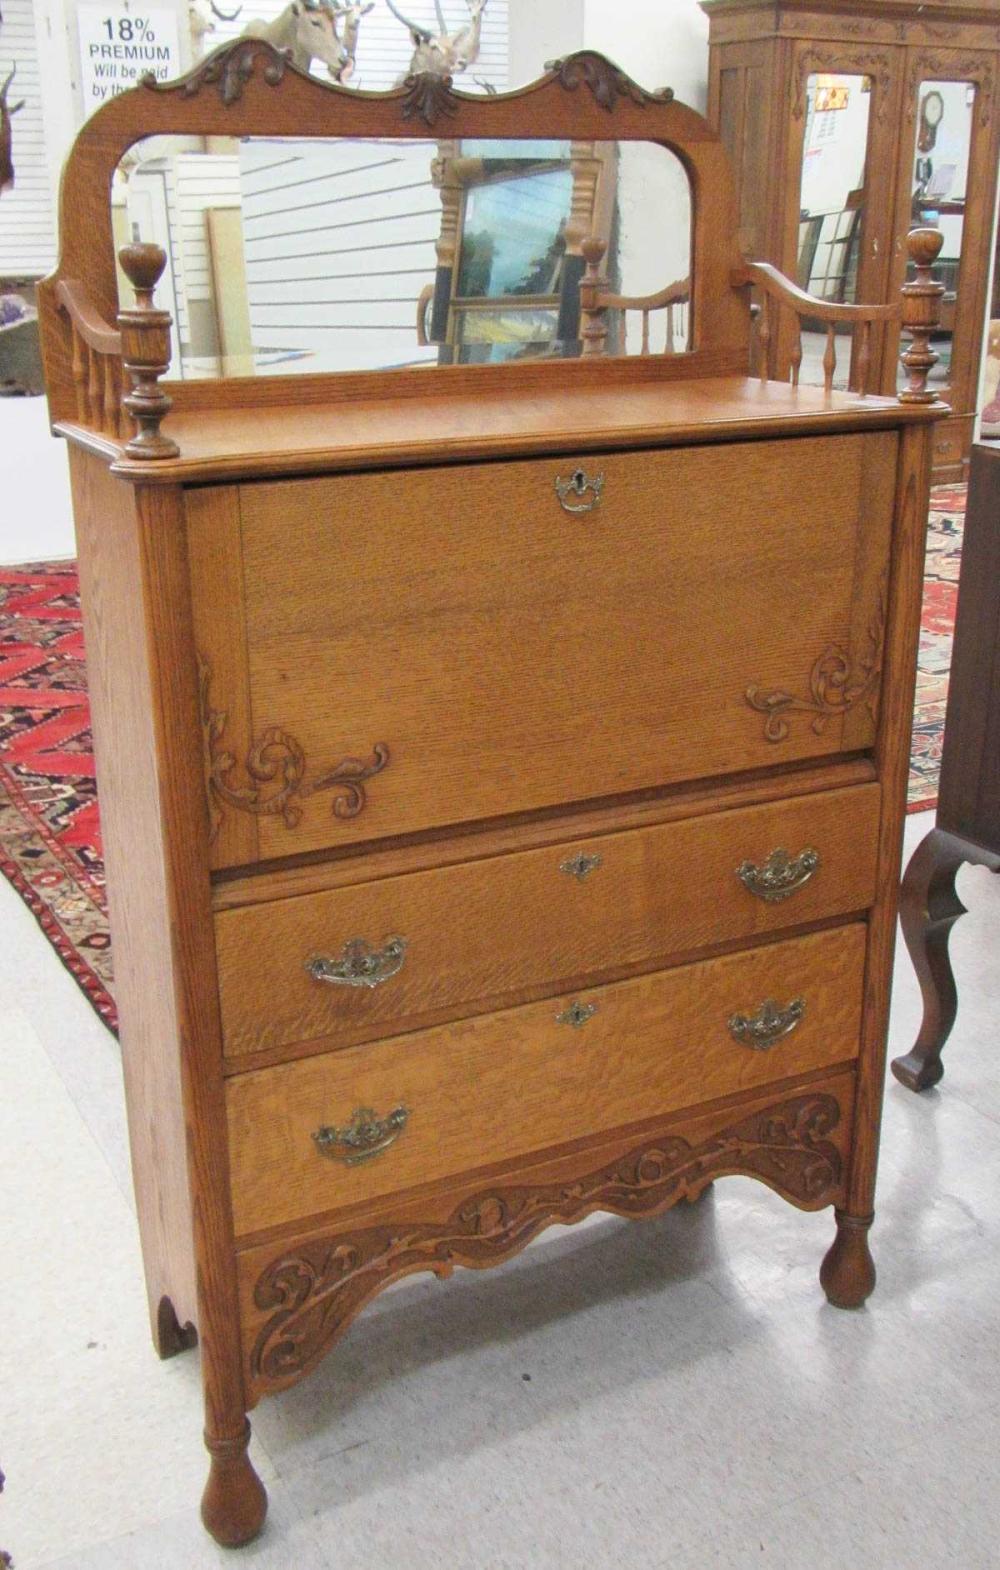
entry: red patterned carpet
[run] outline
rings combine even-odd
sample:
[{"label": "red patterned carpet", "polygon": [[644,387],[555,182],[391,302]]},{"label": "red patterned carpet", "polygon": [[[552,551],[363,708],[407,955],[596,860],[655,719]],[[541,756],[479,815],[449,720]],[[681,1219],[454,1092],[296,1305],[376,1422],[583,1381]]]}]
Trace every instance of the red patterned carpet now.
[{"label": "red patterned carpet", "polygon": [[[75,562],[0,569],[0,868],[35,915],[47,937],[109,1028],[117,1028],[90,726],[77,577]],[[935,804],[957,589],[965,499],[964,488],[940,488],[934,492],[930,525],[913,753],[909,787],[910,812]]]},{"label": "red patterned carpet", "polygon": [[924,596],[907,810],[913,813],[936,805],[958,586],[966,496],[965,486],[934,488],[929,519]]},{"label": "red patterned carpet", "polygon": [[0,569],[0,868],[30,908],[55,949],[106,1023],[114,1030],[118,1021],[111,991],[112,975],[76,566],[73,562]]}]

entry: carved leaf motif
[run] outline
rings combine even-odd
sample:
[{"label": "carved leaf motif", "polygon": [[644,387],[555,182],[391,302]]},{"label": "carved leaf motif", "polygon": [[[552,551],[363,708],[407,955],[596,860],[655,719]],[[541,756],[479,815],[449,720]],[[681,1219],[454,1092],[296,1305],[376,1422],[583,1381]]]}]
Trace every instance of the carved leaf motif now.
[{"label": "carved leaf motif", "polygon": [[809,681],[810,698],[798,698],[783,690],[763,691],[757,683],[747,688],[744,699],[752,709],[767,715],[764,731],[765,738],[774,744],[784,741],[791,732],[785,716],[792,713],[812,713],[811,729],[821,736],[831,718],[846,714],[860,701],[866,700],[873,720],[876,716],[878,691],[880,682],[887,602],[888,582],[886,569],[881,578],[877,605],[868,630],[865,651],[854,667],[845,651],[838,645],[830,645],[813,665]]},{"label": "carved leaf motif", "polygon": [[670,87],[656,93],[648,93],[636,83],[623,71],[602,55],[589,51],[581,51],[553,64],[549,67],[557,72],[560,85],[568,91],[576,91],[582,84],[590,88],[598,104],[609,112],[613,112],[620,97],[625,97],[641,108],[652,102],[670,102],[675,95]]},{"label": "carved leaf motif", "polygon": [[392,1281],[418,1270],[447,1276],[455,1266],[481,1267],[495,1264],[517,1252],[549,1224],[569,1224],[600,1208],[627,1217],[650,1215],[696,1193],[719,1174],[739,1173],[757,1176],[797,1201],[815,1209],[835,1198],[842,1176],[842,1154],[828,1137],[841,1121],[838,1101],[829,1094],[804,1094],[752,1114],[695,1145],[678,1135],[651,1139],[615,1161],[564,1185],[494,1187],[463,1201],[444,1222],[378,1225],[308,1243],[270,1263],[256,1282],[252,1299],[257,1310],[267,1315],[250,1354],[250,1372],[260,1387],[290,1382],[311,1368],[345,1330],[365,1304]]},{"label": "carved leaf motif", "polygon": [[375,744],[371,762],[349,756],[317,780],[305,782],[306,758],[298,740],[278,727],[270,727],[252,742],[243,765],[249,783],[241,785],[234,780],[239,765],[234,754],[221,745],[229,715],[212,707],[210,695],[211,670],[204,658],[199,661],[199,687],[206,775],[209,790],[210,838],[214,842],[222,822],[221,804],[258,816],[281,816],[286,828],[294,829],[303,815],[295,801],[328,790],[334,790],[333,813],[341,819],[357,817],[366,804],[364,782],[381,772],[390,762],[389,748],[383,743]]},{"label": "carved leaf motif", "polygon": [[[197,95],[205,86],[216,86],[223,104],[228,107],[240,99],[247,81],[254,75],[259,61],[264,61],[263,77],[268,86],[280,85],[290,62],[288,52],[276,50],[267,40],[241,37],[219,47],[183,79],[179,86],[181,96],[187,98]],[[151,72],[140,78],[140,85],[153,90],[169,90],[175,84],[161,84]]]},{"label": "carved leaf motif", "polygon": [[461,103],[453,90],[452,77],[436,75],[433,71],[408,76],[403,84],[405,91],[402,101],[402,115],[404,119],[419,118],[430,128],[443,116],[455,116]]}]

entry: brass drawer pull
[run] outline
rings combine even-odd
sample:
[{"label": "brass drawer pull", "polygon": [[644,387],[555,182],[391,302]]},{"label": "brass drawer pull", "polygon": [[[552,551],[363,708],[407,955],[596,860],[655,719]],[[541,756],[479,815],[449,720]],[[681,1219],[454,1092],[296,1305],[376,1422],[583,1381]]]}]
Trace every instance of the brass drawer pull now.
[{"label": "brass drawer pull", "polygon": [[577,1029],[582,1028],[596,1013],[598,1008],[596,1004],[574,1001],[568,1008],[556,1016],[556,1023],[568,1025],[572,1028]]},{"label": "brass drawer pull", "polygon": [[325,1125],[312,1134],[312,1138],[320,1154],[350,1166],[372,1159],[389,1149],[406,1127],[409,1114],[408,1109],[401,1105],[382,1118],[369,1108],[360,1108],[355,1111],[349,1124],[344,1129]]},{"label": "brass drawer pull", "polygon": [[603,859],[599,854],[586,854],[581,852],[575,856],[562,862],[559,867],[561,871],[573,877],[579,882],[583,882],[591,873],[602,865]]},{"label": "brass drawer pull", "polygon": [[320,955],[307,961],[306,968],[315,981],[337,986],[373,989],[383,984],[397,974],[403,966],[407,942],[401,936],[384,939],[381,950],[374,950],[364,939],[356,938],[345,943],[339,960]]},{"label": "brass drawer pull", "polygon": [[573,514],[584,514],[595,510],[600,503],[605,480],[603,472],[589,478],[582,469],[577,469],[567,481],[558,476],[555,480],[555,489],[561,505],[566,512]]},{"label": "brass drawer pull", "polygon": [[784,900],[802,888],[818,870],[821,864],[819,854],[815,849],[806,848],[798,856],[790,857],[787,851],[779,848],[773,851],[762,867],[747,859],[737,869],[737,875],[750,892],[766,902],[774,903]]},{"label": "brass drawer pull", "polygon": [[728,1021],[728,1027],[734,1039],[754,1050],[768,1050],[779,1040],[795,1030],[804,1016],[806,1002],[801,998],[796,998],[783,1008],[772,999],[766,1000],[754,1015],[733,1014]]}]

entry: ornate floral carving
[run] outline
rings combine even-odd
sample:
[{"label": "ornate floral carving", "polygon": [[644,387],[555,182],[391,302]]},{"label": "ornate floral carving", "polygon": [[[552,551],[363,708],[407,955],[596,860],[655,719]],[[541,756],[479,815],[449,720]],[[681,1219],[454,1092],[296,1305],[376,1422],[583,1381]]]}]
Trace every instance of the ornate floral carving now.
[{"label": "ornate floral carving", "polygon": [[868,629],[865,652],[854,666],[846,651],[839,645],[829,645],[811,669],[809,697],[797,697],[780,689],[764,692],[756,683],[747,688],[744,698],[751,708],[767,715],[764,731],[765,738],[774,744],[786,740],[791,731],[786,716],[793,713],[812,713],[812,732],[822,735],[830,719],[844,715],[862,701],[866,702],[873,720],[877,717],[877,702],[881,671],[887,601],[887,576],[884,572],[881,582],[878,604]]},{"label": "ornate floral carving", "polygon": [[621,96],[642,108],[653,102],[670,102],[674,96],[673,89],[667,88],[655,93],[649,93],[632,80],[626,73],[602,55],[592,51],[580,51],[563,59],[549,63],[548,68],[556,73],[561,86],[568,91],[576,91],[582,84],[590,88],[598,104],[609,112],[613,112]]},{"label": "ornate floral carving", "polygon": [[439,118],[454,116],[459,109],[461,101],[453,89],[452,76],[442,76],[432,72],[424,72],[406,77],[403,84],[402,115],[404,119],[419,118],[429,127],[433,127]]},{"label": "ornate floral carving", "polygon": [[908,122],[914,122],[918,111],[919,86],[926,80],[966,81],[976,86],[979,122],[984,129],[991,124],[996,79],[991,55],[982,51],[956,61],[953,56],[923,52],[916,55],[911,66],[905,109]]},{"label": "ornate floral carving", "polygon": [[629,1218],[650,1215],[695,1194],[715,1178],[728,1172],[754,1175],[803,1205],[814,1209],[835,1199],[842,1175],[842,1156],[828,1136],[840,1123],[840,1107],[833,1095],[805,1093],[746,1116],[695,1145],[680,1136],[651,1137],[627,1154],[573,1181],[542,1186],[490,1187],[463,1201],[444,1222],[382,1224],[304,1244],[270,1262],[255,1284],[252,1302],[266,1317],[250,1353],[251,1376],[262,1385],[286,1384],[313,1367],[369,1300],[395,1279],[424,1269],[446,1278],[456,1265],[482,1268],[515,1254],[548,1225],[571,1223],[600,1208]]},{"label": "ornate floral carving", "polygon": [[[255,73],[259,60],[264,62],[263,80],[272,87],[280,84],[290,63],[287,53],[275,49],[265,40],[240,37],[214,51],[199,65],[184,77],[180,87],[180,95],[185,98],[197,95],[204,86],[217,86],[222,103],[228,107],[241,98],[246,83]],[[159,83],[151,72],[140,78],[140,85],[152,89],[164,91],[164,84]]]},{"label": "ornate floral carving", "polygon": [[793,104],[793,117],[800,120],[804,118],[806,110],[806,88],[809,75],[817,71],[837,71],[852,70],[877,79],[878,91],[875,95],[874,109],[878,123],[884,123],[889,110],[892,63],[889,55],[883,51],[871,52],[864,50],[846,61],[841,48],[816,46],[804,50],[799,57],[798,76]]},{"label": "ornate floral carving", "polygon": [[210,696],[211,672],[206,660],[199,661],[199,689],[206,775],[209,789],[210,839],[216,839],[222,820],[221,804],[259,816],[280,816],[287,828],[294,829],[303,815],[294,798],[305,798],[326,790],[335,790],[332,812],[341,819],[356,817],[366,805],[364,782],[382,771],[389,763],[389,749],[384,743],[375,744],[371,762],[348,757],[316,780],[305,782],[306,761],[302,748],[295,738],[277,727],[270,727],[253,741],[243,765],[250,784],[238,785],[232,780],[238,766],[236,756],[222,745],[229,713],[212,708]]}]

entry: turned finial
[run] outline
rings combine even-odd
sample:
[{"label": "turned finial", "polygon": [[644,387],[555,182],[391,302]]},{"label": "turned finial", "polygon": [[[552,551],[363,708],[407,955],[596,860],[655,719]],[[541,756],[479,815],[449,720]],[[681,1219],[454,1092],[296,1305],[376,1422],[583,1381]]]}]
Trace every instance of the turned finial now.
[{"label": "turned finial", "polygon": [[122,361],[131,378],[133,389],[122,398],[123,406],[138,424],[137,434],[124,446],[127,455],[139,458],[172,458],[179,454],[176,442],[160,433],[160,423],[172,406],[172,401],[158,385],[158,380],[170,367],[170,313],[154,308],[153,293],[166,265],[166,252],[155,244],[134,243],[119,250],[120,264],[136,294],[136,306],[119,312],[118,323],[122,336]]},{"label": "turned finial", "polygon": [[900,357],[908,376],[907,386],[899,393],[900,400],[909,403],[932,404],[938,401],[937,393],[927,385],[929,374],[939,357],[930,347],[931,336],[940,325],[942,300],[946,288],[932,277],[932,268],[942,248],[944,234],[939,230],[922,226],[910,232],[907,239],[907,250],[915,268],[915,278],[903,286],[902,326],[911,334],[911,341]]},{"label": "turned finial", "polygon": [[582,355],[588,357],[603,354],[608,334],[607,317],[607,307],[600,305],[600,295],[604,281],[601,276],[601,269],[607,248],[606,242],[599,237],[590,236],[581,243],[581,250],[586,266],[579,286],[581,314],[580,336],[582,343]]}]

